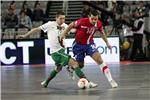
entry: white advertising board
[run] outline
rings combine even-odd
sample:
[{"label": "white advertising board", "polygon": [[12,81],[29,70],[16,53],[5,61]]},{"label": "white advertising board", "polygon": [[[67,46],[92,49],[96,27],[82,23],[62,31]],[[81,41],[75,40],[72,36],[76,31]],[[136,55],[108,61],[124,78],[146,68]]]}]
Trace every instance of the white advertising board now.
[{"label": "white advertising board", "polygon": [[[98,49],[104,61],[104,62],[113,63],[119,63],[120,61],[120,57],[119,42],[119,38],[117,37],[109,37],[108,40],[109,42],[112,46],[112,50],[111,50],[107,47],[105,43],[102,39],[103,38],[94,38],[94,39],[96,46]],[[50,58],[52,57],[48,54],[49,50],[48,52],[49,45],[48,40],[45,40],[45,64],[54,64],[54,61]],[[66,52],[70,52],[69,53],[72,57],[74,56],[72,52],[72,44],[74,40],[75,39],[66,39],[65,42],[66,47],[68,48]],[[90,56],[86,56],[85,59],[85,63],[91,64],[89,63],[95,63],[91,57]]]}]

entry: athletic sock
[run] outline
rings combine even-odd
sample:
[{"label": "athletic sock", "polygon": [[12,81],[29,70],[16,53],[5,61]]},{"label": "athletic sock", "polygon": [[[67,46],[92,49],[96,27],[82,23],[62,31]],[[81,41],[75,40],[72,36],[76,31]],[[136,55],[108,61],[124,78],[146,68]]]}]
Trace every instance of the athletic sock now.
[{"label": "athletic sock", "polygon": [[113,80],[109,69],[107,65],[105,63],[101,63],[103,64],[99,65],[101,70],[108,80],[110,82],[112,80]]},{"label": "athletic sock", "polygon": [[47,85],[49,82],[50,81],[56,76],[58,72],[54,69],[55,70],[51,71],[49,76],[46,80]]},{"label": "athletic sock", "polygon": [[76,74],[79,78],[86,78],[84,74],[81,70],[81,68],[77,67],[78,68],[74,68],[74,70]]}]

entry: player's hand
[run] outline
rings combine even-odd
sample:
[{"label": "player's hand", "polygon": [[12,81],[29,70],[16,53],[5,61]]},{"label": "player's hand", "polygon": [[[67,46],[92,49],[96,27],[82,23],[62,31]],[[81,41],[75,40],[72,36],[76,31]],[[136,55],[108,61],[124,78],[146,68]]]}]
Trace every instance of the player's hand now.
[{"label": "player's hand", "polygon": [[107,46],[111,51],[112,47],[109,43],[106,43]]},{"label": "player's hand", "polygon": [[65,36],[61,34],[59,38],[61,42],[62,41],[64,41],[62,40],[66,37]]},{"label": "player's hand", "polygon": [[18,39],[22,38],[26,38],[26,35],[17,35],[16,38]]},{"label": "player's hand", "polygon": [[62,40],[59,36],[58,39],[58,40],[60,44],[64,49],[65,46],[64,45],[63,38]]}]

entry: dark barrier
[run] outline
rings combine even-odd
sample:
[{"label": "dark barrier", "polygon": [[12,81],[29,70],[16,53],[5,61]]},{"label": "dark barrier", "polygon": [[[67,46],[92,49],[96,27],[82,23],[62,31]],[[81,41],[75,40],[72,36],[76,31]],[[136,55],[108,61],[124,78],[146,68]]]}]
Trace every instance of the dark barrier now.
[{"label": "dark barrier", "polygon": [[1,64],[4,65],[23,64],[43,64],[45,61],[44,53],[45,49],[44,44],[45,46],[44,41],[44,39],[31,39],[25,40],[27,39],[22,39],[20,40],[3,40],[1,41],[1,45],[0,50],[1,48],[1,54],[0,56],[1,60]]}]

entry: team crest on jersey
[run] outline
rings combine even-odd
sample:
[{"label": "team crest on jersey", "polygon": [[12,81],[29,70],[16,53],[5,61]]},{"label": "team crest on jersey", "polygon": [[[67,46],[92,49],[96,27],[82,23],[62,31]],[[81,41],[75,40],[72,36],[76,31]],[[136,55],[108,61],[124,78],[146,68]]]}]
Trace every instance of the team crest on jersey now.
[{"label": "team crest on jersey", "polygon": [[62,30],[65,30],[65,28],[66,27],[62,26]]},{"label": "team crest on jersey", "polygon": [[89,28],[86,26],[81,26],[81,28]]}]

